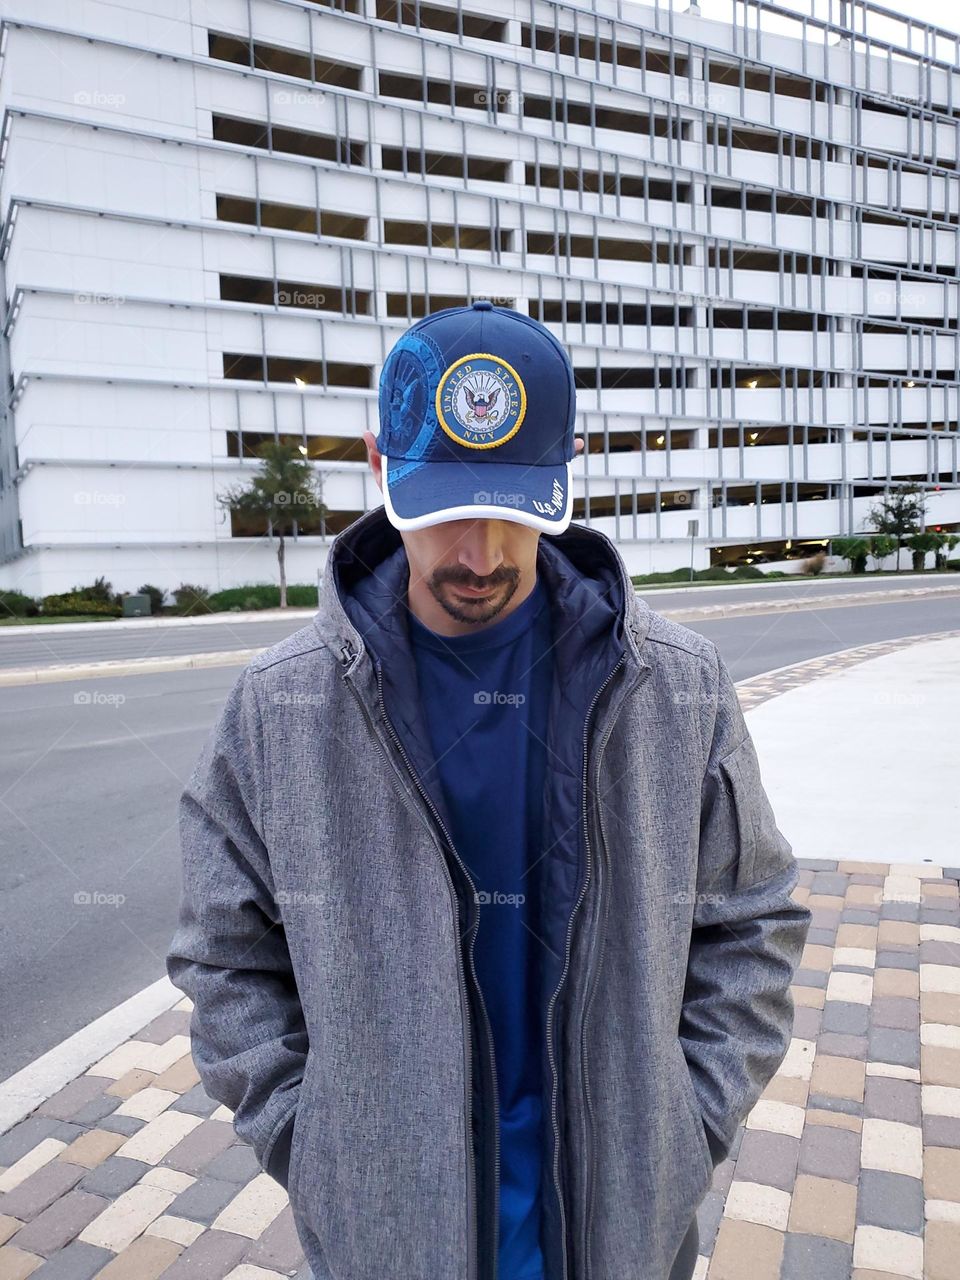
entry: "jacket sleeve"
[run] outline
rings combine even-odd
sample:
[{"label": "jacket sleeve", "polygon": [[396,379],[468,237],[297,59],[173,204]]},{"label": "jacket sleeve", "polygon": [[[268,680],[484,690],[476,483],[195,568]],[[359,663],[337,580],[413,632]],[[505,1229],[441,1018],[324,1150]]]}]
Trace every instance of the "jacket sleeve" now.
[{"label": "jacket sleeve", "polygon": [[306,1060],[308,1039],[275,893],[264,830],[264,741],[254,681],[248,668],[239,677],[180,797],[179,820],[183,881],[178,926],[168,949],[166,968],[171,981],[194,1002],[190,1029],[193,1058],[206,1093],[233,1111],[235,1132],[253,1148],[261,1166],[285,1187],[294,1113]]},{"label": "jacket sleeve", "polygon": [[731,677],[715,645],[708,663],[713,672],[705,681],[705,705],[716,709],[702,789],[697,890],[683,1002],[678,1032],[700,1105],[714,1166],[730,1151],[738,1128],[780,1066],[791,1041],[794,1007],[790,987],[810,928],[811,911],[791,898],[800,873],[791,846],[778,828],[761,780],[758,760]]}]

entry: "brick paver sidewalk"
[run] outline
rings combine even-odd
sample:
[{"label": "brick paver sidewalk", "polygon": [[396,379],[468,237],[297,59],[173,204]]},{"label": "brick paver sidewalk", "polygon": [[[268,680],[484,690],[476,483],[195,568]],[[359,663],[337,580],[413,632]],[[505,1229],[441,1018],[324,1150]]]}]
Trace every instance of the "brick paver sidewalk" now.
[{"label": "brick paver sidewalk", "polygon": [[[701,1253],[695,1280],[956,1280],[960,1265],[960,868],[803,860],[795,897],[814,913],[809,938],[793,989],[796,1005],[794,1038],[780,1070],[742,1126],[729,1158],[719,1166],[700,1211]],[[155,1280],[275,1280],[293,1275],[308,1280],[285,1195],[234,1135],[230,1112],[205,1096],[189,1054],[189,1001],[182,1000],[55,1095],[0,1138],[0,1280]],[[849,663],[849,653],[741,684],[744,707]],[[857,649],[859,661],[900,642]]]}]

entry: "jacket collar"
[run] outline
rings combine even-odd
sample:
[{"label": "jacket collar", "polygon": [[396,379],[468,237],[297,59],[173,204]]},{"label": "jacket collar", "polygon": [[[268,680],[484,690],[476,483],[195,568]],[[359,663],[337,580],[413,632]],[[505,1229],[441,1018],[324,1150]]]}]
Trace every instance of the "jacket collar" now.
[{"label": "jacket collar", "polygon": [[[365,513],[334,538],[323,573],[314,625],[321,639],[350,670],[372,649],[374,659],[382,641],[388,650],[392,641],[405,643],[407,563],[401,536],[388,520],[384,506]],[[570,626],[579,625],[594,634],[601,628],[612,629],[617,642],[627,651],[627,661],[638,667],[647,667],[641,652],[650,626],[650,607],[638,596],[614,542],[599,530],[572,523],[562,535],[541,535],[538,547],[538,569],[544,572],[554,603]]]}]

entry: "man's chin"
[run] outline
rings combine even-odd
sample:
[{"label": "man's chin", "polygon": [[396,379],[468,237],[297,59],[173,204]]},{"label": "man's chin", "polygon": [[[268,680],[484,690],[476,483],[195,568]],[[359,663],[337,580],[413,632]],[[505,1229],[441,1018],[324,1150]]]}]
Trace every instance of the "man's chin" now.
[{"label": "man's chin", "polygon": [[481,623],[491,620],[502,610],[512,594],[507,586],[503,585],[494,588],[486,595],[475,595],[461,591],[459,587],[449,584],[444,588],[440,602],[450,615],[460,621],[469,621]]}]

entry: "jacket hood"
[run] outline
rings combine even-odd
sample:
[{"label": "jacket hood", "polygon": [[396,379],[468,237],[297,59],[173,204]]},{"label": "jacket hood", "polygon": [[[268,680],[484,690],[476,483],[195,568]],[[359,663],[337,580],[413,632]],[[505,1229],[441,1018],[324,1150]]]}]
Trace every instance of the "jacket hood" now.
[{"label": "jacket hood", "polygon": [[[382,506],[363,515],[334,538],[324,570],[314,624],[324,642],[343,660],[366,647],[374,656],[396,644],[407,645],[406,596],[409,569],[400,532],[391,525]],[[548,586],[555,611],[582,631],[582,640],[592,640],[607,630],[615,644],[624,648],[637,665],[646,666],[639,652],[650,626],[650,608],[638,596],[614,543],[604,533],[573,523],[561,535],[541,535],[538,545],[537,565]]]}]

